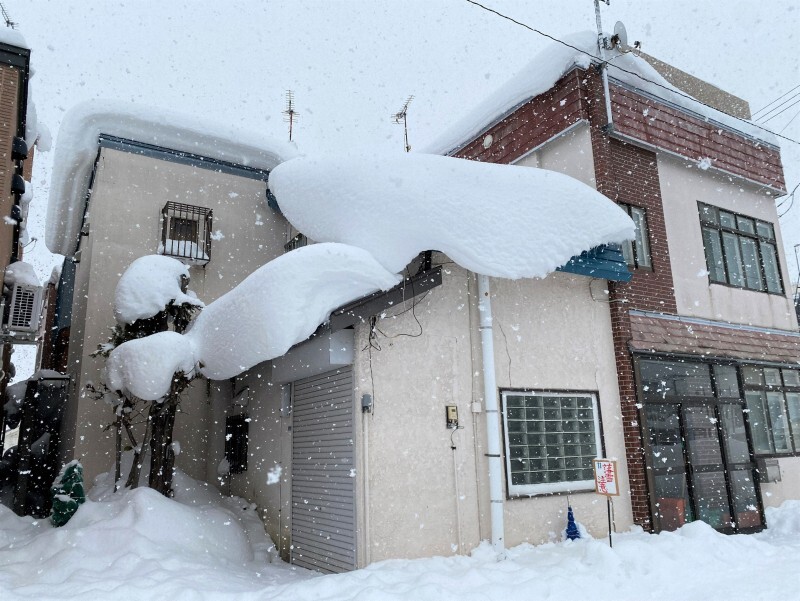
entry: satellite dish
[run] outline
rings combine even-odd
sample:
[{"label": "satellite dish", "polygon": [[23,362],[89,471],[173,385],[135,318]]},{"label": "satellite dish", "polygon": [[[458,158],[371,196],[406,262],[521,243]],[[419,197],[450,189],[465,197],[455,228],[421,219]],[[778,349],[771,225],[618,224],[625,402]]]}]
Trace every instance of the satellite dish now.
[{"label": "satellite dish", "polygon": [[614,27],[614,33],[611,40],[612,44],[612,47],[619,47],[622,49],[628,48],[628,38],[626,29],[624,25],[621,21],[617,21]]}]

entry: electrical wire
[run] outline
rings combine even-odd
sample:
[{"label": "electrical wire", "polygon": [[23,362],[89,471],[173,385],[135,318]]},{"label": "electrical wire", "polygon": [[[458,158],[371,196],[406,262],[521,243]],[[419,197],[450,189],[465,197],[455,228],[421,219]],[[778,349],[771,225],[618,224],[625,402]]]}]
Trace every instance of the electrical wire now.
[{"label": "electrical wire", "polygon": [[[486,6],[474,0],[464,0],[467,2],[540,35],[579,52],[586,55],[602,64],[608,64],[608,62],[593,54],[585,50],[568,43],[544,32]],[[618,70],[641,79],[641,80],[702,105],[715,110],[719,110],[695,98],[676,89],[651,80],[635,72],[623,68],[617,65],[612,65]],[[796,144],[800,145],[800,141],[788,137],[772,131],[758,124],[751,121],[730,115],[727,116],[762,130],[767,133]]]},{"label": "electrical wire", "polygon": [[800,87],[800,84],[797,85],[779,97],[775,99],[760,109],[754,112],[752,115],[753,119],[758,114],[762,112],[776,102],[782,99],[789,94]]},{"label": "electrical wire", "polygon": [[780,131],[779,133],[781,133],[786,130],[793,121],[799,116],[800,116],[800,110],[798,110],[798,111],[786,124]]},{"label": "electrical wire", "polygon": [[[799,98],[787,106],[782,110],[761,121],[763,124],[771,120],[789,110],[795,106],[800,102],[800,98]],[[800,96],[799,92],[796,96]],[[782,106],[784,105],[779,105]]]}]

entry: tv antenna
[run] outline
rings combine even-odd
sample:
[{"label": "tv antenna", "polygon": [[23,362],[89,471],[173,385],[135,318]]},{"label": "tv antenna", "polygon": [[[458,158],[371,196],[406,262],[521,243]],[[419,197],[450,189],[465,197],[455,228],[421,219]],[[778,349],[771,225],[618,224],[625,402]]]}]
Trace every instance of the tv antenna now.
[{"label": "tv antenna", "polygon": [[407,115],[409,105],[415,96],[411,95],[406,100],[400,111],[399,111],[391,116],[395,124],[402,124],[404,128],[404,143],[406,152],[410,152],[411,147],[410,147],[408,138]]},{"label": "tv antenna", "polygon": [[2,2],[0,2],[0,11],[5,22],[6,26],[14,30],[17,24],[11,20],[10,16]]},{"label": "tv antenna", "polygon": [[294,98],[294,94],[292,90],[286,90],[286,109],[282,112],[284,116],[284,121],[289,123],[289,141],[292,141],[293,137],[293,129],[294,121],[300,117],[295,109]]}]

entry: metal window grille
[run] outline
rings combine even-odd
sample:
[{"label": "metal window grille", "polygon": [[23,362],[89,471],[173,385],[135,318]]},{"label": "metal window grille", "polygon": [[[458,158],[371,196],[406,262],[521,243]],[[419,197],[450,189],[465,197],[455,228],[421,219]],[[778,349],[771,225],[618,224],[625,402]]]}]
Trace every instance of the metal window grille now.
[{"label": "metal window grille", "polygon": [[212,212],[209,208],[168,201],[162,210],[162,230],[161,243],[159,249],[160,254],[177,258],[191,264],[204,265],[209,262],[211,250]]},{"label": "metal window grille", "polygon": [[284,249],[287,253],[291,251],[308,245],[308,238],[303,234],[299,233],[290,240],[284,245]]},{"label": "metal window grille", "polygon": [[230,474],[244,473],[247,469],[248,444],[249,432],[249,419],[245,413],[241,415],[229,416],[226,420],[225,457],[230,466]]}]

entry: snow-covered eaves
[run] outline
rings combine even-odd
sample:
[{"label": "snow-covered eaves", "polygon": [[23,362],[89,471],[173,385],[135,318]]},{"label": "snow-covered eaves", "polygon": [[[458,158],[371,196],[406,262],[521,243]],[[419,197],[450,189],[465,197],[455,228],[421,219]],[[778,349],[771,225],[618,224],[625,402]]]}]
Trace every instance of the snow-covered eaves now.
[{"label": "snow-covered eaves", "polygon": [[[518,73],[422,149],[422,153],[449,154],[471,141],[488,128],[503,119],[527,101],[547,91],[555,85],[559,79],[575,67],[586,69],[598,59],[597,33],[586,31],[564,36],[565,45],[554,41]],[[670,83],[644,59],[631,52],[625,52],[615,49],[606,52],[609,76],[627,85],[640,90],[754,139],[775,146],[779,145],[775,136],[754,124],[729,115],[689,97]]]},{"label": "snow-covered eaves", "polygon": [[108,101],[92,101],[75,106],[65,115],[57,136],[47,213],[46,243],[51,252],[68,255],[74,252],[82,222],[89,182],[98,150],[99,137],[103,134],[136,141],[162,148],[269,171],[283,161],[296,155],[296,147],[291,143],[268,140],[251,132],[202,120],[195,119],[163,109]]},{"label": "snow-covered eaves", "polygon": [[544,277],[582,252],[602,244],[622,242],[633,238],[633,223],[624,211],[593,188],[567,175],[536,168],[486,163],[419,153],[376,154],[372,153],[295,158],[278,166],[270,175],[270,186],[285,217],[300,231],[316,241],[341,243],[367,250],[388,272],[400,273],[418,253],[437,249],[468,270],[495,277],[512,278]]}]

